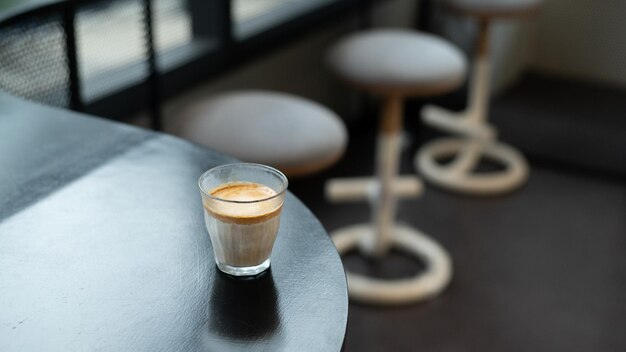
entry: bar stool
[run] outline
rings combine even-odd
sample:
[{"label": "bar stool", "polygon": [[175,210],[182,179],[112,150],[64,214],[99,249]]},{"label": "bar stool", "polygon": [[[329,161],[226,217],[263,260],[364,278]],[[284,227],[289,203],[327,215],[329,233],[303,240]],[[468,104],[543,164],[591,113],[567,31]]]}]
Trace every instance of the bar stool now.
[{"label": "bar stool", "polygon": [[426,97],[448,92],[458,87],[465,78],[466,63],[462,53],[450,44],[435,36],[408,30],[379,29],[360,32],[349,36],[332,47],[328,56],[329,65],[340,78],[352,86],[382,98],[383,104],[377,147],[376,163],[377,173],[375,178],[355,178],[330,180],[327,184],[326,195],[330,201],[351,201],[369,199],[372,205],[373,213],[371,224],[358,224],[332,232],[332,238],[340,254],[356,248],[369,257],[383,258],[392,246],[417,257],[427,265],[425,271],[412,278],[396,280],[382,280],[347,272],[348,287],[351,298],[365,302],[377,304],[396,304],[412,302],[434,296],[446,287],[451,278],[452,270],[449,255],[439,244],[418,230],[395,222],[397,198],[417,197],[422,191],[422,184],[416,176],[398,177],[404,99],[408,97]]},{"label": "bar stool", "polygon": [[243,90],[219,94],[199,100],[176,113],[176,117],[181,120],[181,128],[175,133],[194,142],[244,161],[272,165],[290,177],[307,175],[320,171],[336,163],[344,153],[347,143],[347,131],[341,119],[333,112],[320,104],[294,95],[271,91]]},{"label": "bar stool", "polygon": [[[496,129],[487,122],[489,99],[490,66],[489,47],[489,25],[493,19],[522,17],[537,12],[541,0],[450,0],[445,3],[453,11],[477,18],[479,22],[479,36],[475,56],[467,109],[459,113],[451,112],[436,106],[425,106],[422,111],[423,122],[432,126],[459,136],[439,139],[424,145],[418,152],[415,158],[416,167],[426,180],[445,189],[470,194],[497,194],[517,188],[526,181],[529,173],[527,161],[517,150],[505,144],[498,142]],[[489,172],[478,172],[477,168],[482,157],[502,165],[505,169]],[[441,159],[453,159],[446,164],[441,164]]]}]

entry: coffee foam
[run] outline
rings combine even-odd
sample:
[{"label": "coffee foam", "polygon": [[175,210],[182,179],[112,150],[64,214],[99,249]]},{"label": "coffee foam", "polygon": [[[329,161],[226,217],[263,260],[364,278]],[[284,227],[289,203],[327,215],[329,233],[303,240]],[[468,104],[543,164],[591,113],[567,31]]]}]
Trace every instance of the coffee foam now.
[{"label": "coffee foam", "polygon": [[[204,205],[205,209],[215,217],[224,222],[243,224],[252,224],[265,221],[280,214],[282,203],[279,204],[277,200],[273,200],[261,201],[277,194],[273,189],[262,184],[250,182],[231,182],[220,185],[209,192],[210,195],[218,199],[207,200]],[[236,203],[228,201],[250,202],[252,203]]]}]

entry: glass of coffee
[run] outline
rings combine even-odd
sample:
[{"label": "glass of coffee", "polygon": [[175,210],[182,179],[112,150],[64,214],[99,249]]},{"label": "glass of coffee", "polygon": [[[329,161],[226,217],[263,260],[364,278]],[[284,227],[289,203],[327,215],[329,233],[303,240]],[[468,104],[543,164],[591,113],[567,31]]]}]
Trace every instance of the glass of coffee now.
[{"label": "glass of coffee", "polygon": [[280,215],[288,184],[287,178],[280,171],[265,165],[246,163],[238,163],[219,166],[204,172],[200,177],[198,182],[203,202],[206,227],[209,233],[217,266],[222,272],[236,276],[249,276],[258,274],[269,268],[272,249],[279,229]]}]

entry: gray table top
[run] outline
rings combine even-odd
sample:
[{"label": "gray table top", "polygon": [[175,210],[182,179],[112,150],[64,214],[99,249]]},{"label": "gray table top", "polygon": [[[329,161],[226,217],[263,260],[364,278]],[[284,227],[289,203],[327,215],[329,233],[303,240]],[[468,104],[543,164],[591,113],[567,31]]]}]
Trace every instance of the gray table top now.
[{"label": "gray table top", "polygon": [[196,181],[202,171],[230,159],[176,138],[70,112],[32,104],[0,93],[0,351],[201,351],[246,350],[335,351],[340,349],[344,340],[348,306],[346,283],[341,261],[324,229],[308,209],[290,193],[285,203],[280,231],[273,254],[271,271],[260,279],[252,281],[235,280],[219,272],[215,266],[210,242],[204,226],[201,203]]}]

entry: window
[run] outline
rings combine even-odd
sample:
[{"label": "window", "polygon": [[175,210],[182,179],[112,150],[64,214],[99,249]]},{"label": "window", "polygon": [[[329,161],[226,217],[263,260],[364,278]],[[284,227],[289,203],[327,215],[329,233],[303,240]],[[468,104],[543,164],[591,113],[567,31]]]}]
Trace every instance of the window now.
[{"label": "window", "polygon": [[[74,9],[69,2],[53,2],[37,7],[38,0],[23,0],[7,6],[10,12],[1,20],[9,26],[17,13],[21,19],[36,21],[25,29],[43,28],[36,37],[58,49],[58,59],[43,43],[38,57],[45,64],[32,60],[25,60],[39,68],[43,75],[58,73],[61,78],[51,86],[45,86],[26,75],[11,82],[18,81],[28,93],[21,96],[36,96],[36,100],[60,106],[72,105],[93,114],[115,118],[122,118],[145,109],[149,103],[146,94],[159,95],[158,99],[165,99],[192,85],[244,63],[301,33],[311,30],[328,19],[338,18],[360,7],[358,0],[151,0],[158,79],[148,80],[150,71],[145,23],[146,0],[89,0],[70,2],[77,7],[75,13],[67,12],[73,19],[80,95],[75,101],[71,92],[73,76],[69,70],[73,65],[73,52],[67,56],[64,11]],[[54,30],[41,25],[41,16],[46,15],[47,11],[55,14]],[[20,59],[9,56],[5,61],[22,63]],[[60,68],[47,65],[47,61],[54,61]],[[33,43],[25,42],[30,46],[26,53],[32,52]],[[30,82],[37,82],[35,90]],[[56,100],[61,91],[64,96]]]},{"label": "window", "polygon": [[[144,79],[148,73],[148,64],[143,59],[146,48],[142,18],[143,0],[120,0],[89,2],[80,5],[76,17],[77,47],[83,99],[88,102]],[[198,45],[192,45],[208,38],[194,38],[194,19],[202,28],[217,21],[211,19],[211,14],[217,12],[209,5],[203,4],[203,0],[153,0],[155,46],[157,51],[159,68],[164,71],[177,65],[183,64],[191,58],[198,49]],[[231,0],[231,10],[234,40],[241,40],[293,18],[308,11],[338,0]]]},{"label": "window", "polygon": [[267,29],[282,22],[286,21],[306,12],[338,0],[232,0],[232,14],[234,26],[234,36],[239,39],[245,38]]},{"label": "window", "polygon": [[[148,64],[145,60],[146,41],[144,37],[142,0],[119,0],[117,1],[103,1],[79,6],[76,18],[77,46],[83,98],[88,101],[107,93],[132,84],[145,78],[148,73]],[[164,68],[182,60],[181,53],[186,52],[183,48],[192,41],[192,32],[191,19],[184,0],[153,0],[155,48],[160,59],[170,53],[171,60],[159,60],[159,64]]]}]

